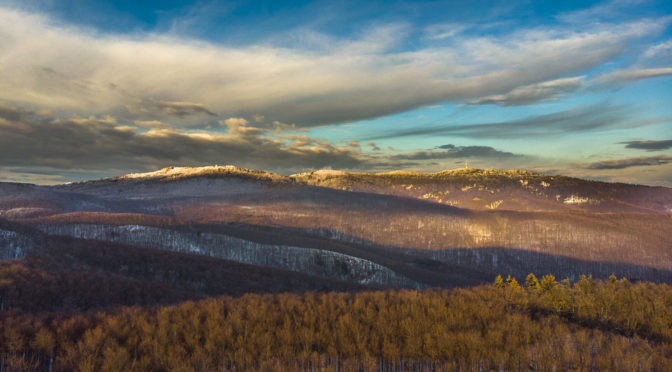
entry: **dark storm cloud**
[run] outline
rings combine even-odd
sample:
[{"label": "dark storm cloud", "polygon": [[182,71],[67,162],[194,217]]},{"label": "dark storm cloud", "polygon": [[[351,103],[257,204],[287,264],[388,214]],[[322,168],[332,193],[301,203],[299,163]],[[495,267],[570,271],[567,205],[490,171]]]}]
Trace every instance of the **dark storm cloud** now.
[{"label": "dark storm cloud", "polygon": [[580,107],[554,113],[528,117],[523,119],[504,122],[455,125],[399,131],[384,135],[370,137],[366,139],[379,139],[412,136],[440,135],[476,138],[511,138],[555,136],[601,129],[623,127],[626,123],[628,127],[644,125],[663,120],[664,119],[651,119],[641,120],[633,124],[632,116],[627,107],[623,106],[615,106],[608,104],[599,104],[586,107]]},{"label": "dark storm cloud", "polygon": [[628,148],[643,150],[650,151],[657,151],[664,150],[672,148],[672,139],[670,140],[663,140],[657,141],[653,140],[643,141],[632,141],[620,142],[620,144],[625,144],[627,149]]},{"label": "dark storm cloud", "polygon": [[389,157],[394,160],[419,160],[442,159],[467,158],[477,157],[478,158],[490,158],[507,159],[520,157],[524,156],[508,152],[500,151],[488,146],[457,146],[450,144],[437,147],[445,151],[421,151],[405,154],[400,154]]},{"label": "dark storm cloud", "polygon": [[584,168],[589,169],[601,170],[606,169],[621,169],[639,166],[649,166],[662,165],[672,163],[672,157],[668,156],[657,156],[655,157],[643,157],[597,162],[586,165]]}]

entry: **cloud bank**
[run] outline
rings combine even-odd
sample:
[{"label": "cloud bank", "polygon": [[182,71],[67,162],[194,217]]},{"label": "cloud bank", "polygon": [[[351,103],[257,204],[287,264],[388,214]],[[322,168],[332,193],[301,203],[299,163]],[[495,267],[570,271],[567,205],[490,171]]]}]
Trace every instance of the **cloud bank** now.
[{"label": "cloud bank", "polygon": [[430,151],[382,153],[375,143],[369,142],[366,146],[371,147],[375,154],[365,154],[359,141],[348,141],[342,146],[335,145],[324,139],[298,134],[286,134],[271,136],[273,130],[253,127],[245,118],[229,118],[219,123],[227,132],[221,132],[167,128],[160,122],[141,122],[137,124],[126,124],[111,116],[83,118],[79,117],[59,118],[46,117],[36,112],[0,104],[0,157],[3,167],[22,168],[24,173],[30,174],[30,169],[42,174],[67,173],[69,169],[96,171],[101,169],[120,170],[151,170],[171,165],[233,164],[288,173],[310,169],[329,168],[360,170],[388,170],[412,167],[422,168],[428,165],[439,166],[435,161],[470,158],[502,161],[525,158],[524,156],[503,151],[487,146],[460,146],[449,144]]},{"label": "cloud bank", "polygon": [[632,141],[620,142],[620,144],[625,144],[627,148],[644,150],[649,151],[657,151],[664,150],[672,148],[672,140],[661,140],[657,141],[653,140],[649,140],[647,141]]},{"label": "cloud bank", "polygon": [[646,166],[654,166],[672,163],[672,156],[662,156],[650,157],[643,157],[597,162],[591,163],[585,166],[586,169],[602,170],[605,169],[621,169],[633,167]]},{"label": "cloud bank", "polygon": [[87,30],[56,24],[46,17],[0,7],[0,100],[28,107],[39,107],[87,115],[133,115],[133,119],[143,121],[176,119],[174,125],[196,127],[220,117],[242,117],[263,116],[271,120],[305,127],[373,118],[442,101],[516,104],[554,98],[581,86],[581,79],[563,77],[600,65],[625,53],[630,43],[660,32],[669,22],[664,19],[651,19],[620,24],[560,25],[554,28],[525,29],[498,36],[475,36],[461,35],[449,44],[424,46],[414,50],[396,51],[395,47],[405,40],[404,28],[387,25],[368,30],[360,39],[335,39],[319,34],[311,40],[321,40],[321,47],[281,47],[265,44],[236,47],[152,34],[134,35],[103,35]]},{"label": "cloud bank", "polygon": [[227,133],[165,128],[158,123],[139,123],[151,129],[144,131],[135,126],[120,124],[112,117],[92,117],[48,118],[28,110],[0,105],[0,158],[4,166],[22,167],[37,166],[64,169],[153,169],[169,165],[189,165],[234,163],[242,166],[257,167],[261,164],[268,169],[283,170],[299,170],[310,168],[336,167],[346,169],[364,167],[373,161],[362,155],[359,148],[348,146],[335,146],[324,140],[302,136],[280,139],[266,137],[267,131],[259,128],[249,127],[247,120],[239,118],[226,119],[222,124],[228,127]]},{"label": "cloud bank", "polygon": [[411,153],[394,155],[389,157],[394,160],[419,160],[444,159],[484,158],[505,159],[516,158],[520,158],[524,156],[508,152],[497,150],[489,146],[457,146],[452,144],[448,144],[437,147],[443,151],[420,151]]}]

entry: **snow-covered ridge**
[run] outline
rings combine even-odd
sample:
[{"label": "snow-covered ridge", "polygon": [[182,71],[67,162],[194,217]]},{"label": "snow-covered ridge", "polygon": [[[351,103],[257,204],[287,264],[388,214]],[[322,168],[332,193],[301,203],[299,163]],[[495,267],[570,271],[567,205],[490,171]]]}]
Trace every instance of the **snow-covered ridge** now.
[{"label": "snow-covered ridge", "polygon": [[78,186],[96,184],[103,184],[123,182],[152,181],[168,181],[188,179],[203,177],[228,177],[241,178],[271,182],[290,182],[288,177],[269,172],[238,167],[231,165],[220,166],[215,164],[214,166],[192,167],[167,167],[153,172],[137,173],[132,173],[116,177],[70,183],[64,185],[69,186]]},{"label": "snow-covered ridge", "polygon": [[314,171],[295,174],[294,174],[289,177],[299,177],[318,176],[322,177],[333,176],[343,176],[348,175],[353,173],[349,172],[348,172],[340,170],[320,169],[322,170],[318,170]]},{"label": "snow-covered ridge", "polygon": [[216,166],[192,167],[167,167],[153,172],[137,173],[132,173],[117,177],[120,179],[137,179],[160,178],[174,178],[191,177],[221,173],[249,173],[249,170],[230,165],[221,166],[215,165]]},{"label": "snow-covered ridge", "polygon": [[[555,177],[527,171],[467,168],[460,168],[430,173],[400,170],[376,173],[354,172],[339,170],[323,169],[293,174],[288,176],[261,170],[250,169],[231,165],[212,165],[214,166],[188,167],[171,166],[156,171],[137,173],[131,173],[116,177],[70,183],[66,185],[78,185],[124,181],[128,182],[149,180],[154,181],[165,181],[204,177],[234,177],[274,182],[289,183],[297,182],[310,184],[317,180],[346,178],[353,177],[357,178],[361,177],[366,178],[371,177],[385,179],[389,177],[395,178],[404,177],[423,179],[432,179],[436,181],[447,180],[453,177],[465,176],[482,177],[522,178],[532,177],[543,179],[547,178],[551,179]],[[551,185],[544,181],[542,186],[546,187]]]}]

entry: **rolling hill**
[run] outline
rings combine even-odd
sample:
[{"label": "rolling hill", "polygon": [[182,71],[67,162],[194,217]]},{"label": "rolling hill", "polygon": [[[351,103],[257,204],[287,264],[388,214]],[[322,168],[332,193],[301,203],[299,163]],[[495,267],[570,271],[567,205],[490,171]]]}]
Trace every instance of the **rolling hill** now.
[{"label": "rolling hill", "polygon": [[230,166],[193,168],[172,167],[153,172],[53,186],[0,184],[0,217],[21,228],[3,228],[0,250],[4,258],[22,258],[40,243],[16,231],[27,228],[38,230],[46,236],[67,236],[78,239],[227,260],[257,267],[272,268],[367,286],[417,288],[463,286],[487,282],[498,273],[523,279],[528,272],[550,272],[558,277],[576,279],[582,273],[604,278],[612,274],[632,278],[672,283],[672,188],[607,183],[518,171],[463,169],[433,173],[394,172],[373,174],[336,171],[319,171],[288,176]]}]

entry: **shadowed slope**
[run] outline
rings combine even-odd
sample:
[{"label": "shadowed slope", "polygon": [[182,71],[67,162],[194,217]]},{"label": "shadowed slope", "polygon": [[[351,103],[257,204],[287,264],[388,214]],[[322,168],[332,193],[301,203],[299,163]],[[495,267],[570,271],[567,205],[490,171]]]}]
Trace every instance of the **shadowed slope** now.
[{"label": "shadowed slope", "polygon": [[0,262],[0,310],[18,309],[30,312],[53,311],[68,312],[107,308],[111,306],[167,304],[225,294],[239,296],[248,293],[268,293],[318,291],[342,291],[359,290],[370,287],[274,268],[262,267],[209,257],[136,247],[108,242],[59,237],[45,237],[43,246],[30,251],[24,260]]}]

